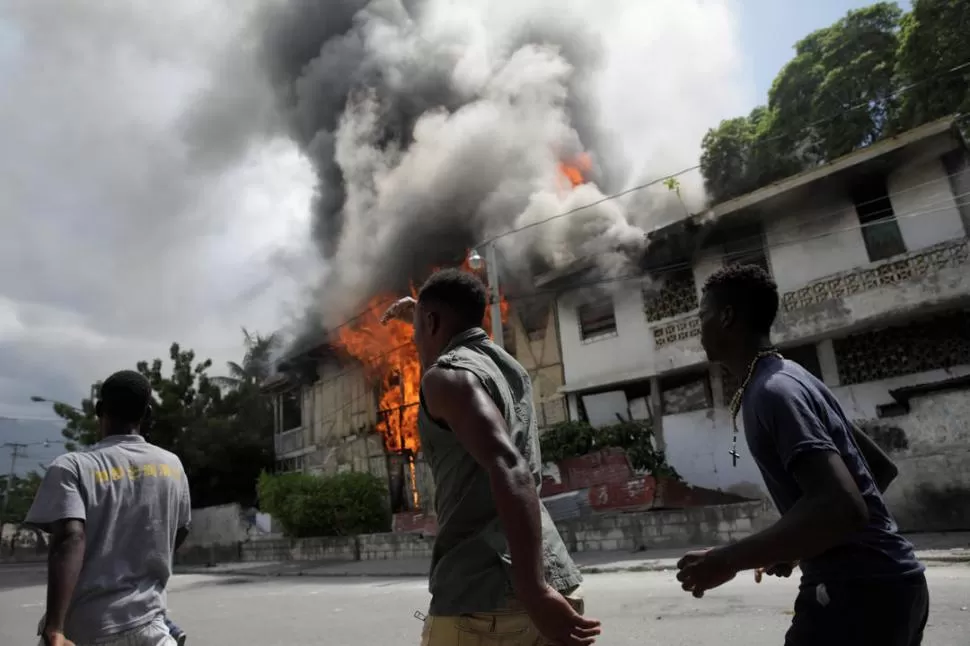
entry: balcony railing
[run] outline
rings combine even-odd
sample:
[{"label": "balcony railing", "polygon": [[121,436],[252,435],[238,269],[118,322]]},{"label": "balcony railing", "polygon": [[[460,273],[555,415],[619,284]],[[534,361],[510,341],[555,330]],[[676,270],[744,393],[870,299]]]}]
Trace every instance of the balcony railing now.
[{"label": "balcony railing", "polygon": [[656,326],[652,328],[655,343],[655,347],[659,348],[684,340],[699,336],[700,334],[700,321],[696,313],[667,323]]},{"label": "balcony railing", "polygon": [[[823,278],[802,287],[783,294],[780,308],[783,313],[789,313],[830,300],[846,297],[924,277],[946,269],[970,265],[970,239],[961,238],[916,251],[904,256],[880,261],[864,267]],[[700,321],[695,313],[685,317],[652,327],[656,347],[659,348],[700,335]]]},{"label": "balcony railing", "polygon": [[284,456],[298,451],[304,448],[305,444],[304,435],[302,427],[289,430],[279,434],[275,435],[274,440],[275,452],[277,457]]},{"label": "balcony railing", "polygon": [[853,270],[824,278],[798,289],[785,293],[782,298],[782,311],[791,312],[827,301],[851,296],[886,286],[892,286],[910,280],[921,278],[949,268],[970,264],[970,240],[962,238],[949,241],[902,256],[874,263],[864,268]]}]

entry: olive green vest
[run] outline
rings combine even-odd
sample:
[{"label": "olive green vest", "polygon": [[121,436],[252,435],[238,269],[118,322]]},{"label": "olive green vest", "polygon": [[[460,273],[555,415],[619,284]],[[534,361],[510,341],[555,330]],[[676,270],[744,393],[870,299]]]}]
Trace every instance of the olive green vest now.
[{"label": "olive green vest", "polygon": [[[510,575],[511,560],[506,537],[499,521],[487,474],[463,447],[450,430],[435,422],[427,413],[422,402],[417,420],[424,455],[431,469],[435,486],[435,508],[439,530],[433,548],[430,580],[431,614],[441,616],[502,610],[512,598]],[[436,362],[437,367],[468,370],[481,381],[504,416],[515,445],[529,464],[538,492],[541,482],[541,464],[538,433],[529,374],[513,357],[493,343],[481,328],[473,328],[455,337]],[[561,592],[580,585],[581,577],[544,505],[540,504],[546,577],[548,583]]]}]

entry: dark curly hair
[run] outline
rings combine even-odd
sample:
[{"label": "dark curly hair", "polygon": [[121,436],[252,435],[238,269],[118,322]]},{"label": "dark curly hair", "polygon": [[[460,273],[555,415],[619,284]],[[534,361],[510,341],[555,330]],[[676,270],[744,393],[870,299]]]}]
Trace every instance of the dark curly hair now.
[{"label": "dark curly hair", "polygon": [[710,276],[705,283],[703,290],[705,294],[709,294],[715,304],[721,307],[730,306],[741,315],[756,334],[768,334],[777,315],[779,300],[777,285],[768,273],[758,265],[736,265],[723,267]]},{"label": "dark curly hair", "polygon": [[125,370],[114,373],[101,384],[98,405],[98,414],[112,418],[122,423],[131,424],[136,424],[144,418],[150,404],[152,396],[152,389],[147,379],[139,373],[131,370]]},{"label": "dark curly hair", "polygon": [[444,269],[436,272],[428,278],[419,291],[418,301],[423,303],[432,302],[446,306],[458,315],[461,322],[469,327],[482,326],[487,304],[487,295],[485,286],[477,276],[471,273],[457,269]]}]

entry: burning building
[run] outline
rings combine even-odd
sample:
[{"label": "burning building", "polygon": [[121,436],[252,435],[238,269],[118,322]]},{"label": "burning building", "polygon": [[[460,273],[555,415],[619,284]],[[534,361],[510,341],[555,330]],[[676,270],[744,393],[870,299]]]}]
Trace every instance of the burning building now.
[{"label": "burning building", "polygon": [[[279,374],[264,385],[264,391],[273,396],[276,408],[276,450],[279,470],[330,473],[352,470],[369,472],[387,478],[394,511],[413,511],[429,508],[433,495],[416,425],[421,373],[410,324],[402,321],[379,322],[383,312],[399,295],[388,293],[375,295],[355,318],[337,327],[320,342],[288,355],[279,365]],[[530,292],[527,298],[517,298],[514,306],[502,294],[500,305],[503,327],[503,345],[532,374],[539,426],[544,427],[566,420],[565,400],[558,390],[564,384],[553,298]],[[584,156],[561,164],[562,191],[582,184],[588,157]],[[463,270],[472,271],[466,253],[460,257]],[[490,309],[486,314],[485,328],[491,332]]]},{"label": "burning building", "polygon": [[[437,0],[352,0],[337,4],[303,0],[279,1],[258,15],[259,56],[287,134],[314,167],[317,183],[311,231],[324,266],[301,335],[280,366],[280,376],[266,385],[277,401],[277,453],[280,469],[328,473],[351,469],[388,475],[395,509],[425,507],[431,497],[415,424],[420,374],[407,323],[378,324],[383,309],[438,267],[461,265],[470,248],[492,239],[500,268],[506,346],[531,373],[541,426],[565,419],[557,326],[552,299],[535,291],[535,277],[589,258],[601,278],[623,272],[643,248],[644,232],[628,215],[625,202],[604,196],[629,180],[619,171],[623,164],[599,119],[594,82],[601,65],[600,36],[581,16],[562,12],[552,17],[544,6],[508,5],[522,20],[498,21],[490,3],[454,3]],[[575,210],[569,219],[555,216]]]}]

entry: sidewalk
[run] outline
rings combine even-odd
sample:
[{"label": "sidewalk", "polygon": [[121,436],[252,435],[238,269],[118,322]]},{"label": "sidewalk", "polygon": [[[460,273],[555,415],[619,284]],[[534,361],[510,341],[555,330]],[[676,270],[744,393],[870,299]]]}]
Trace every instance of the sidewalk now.
[{"label": "sidewalk", "polygon": [[[426,577],[430,570],[430,559],[407,559],[356,561],[304,561],[228,563],[209,567],[180,566],[176,568],[176,574],[204,574],[261,577],[296,576],[319,577]],[[581,552],[572,556],[584,574],[661,571],[674,570],[679,558],[692,548],[681,548],[669,550],[653,550],[638,553],[618,552]],[[918,558],[928,566],[948,564],[970,564],[970,532],[960,533],[907,535],[916,547]]]}]

